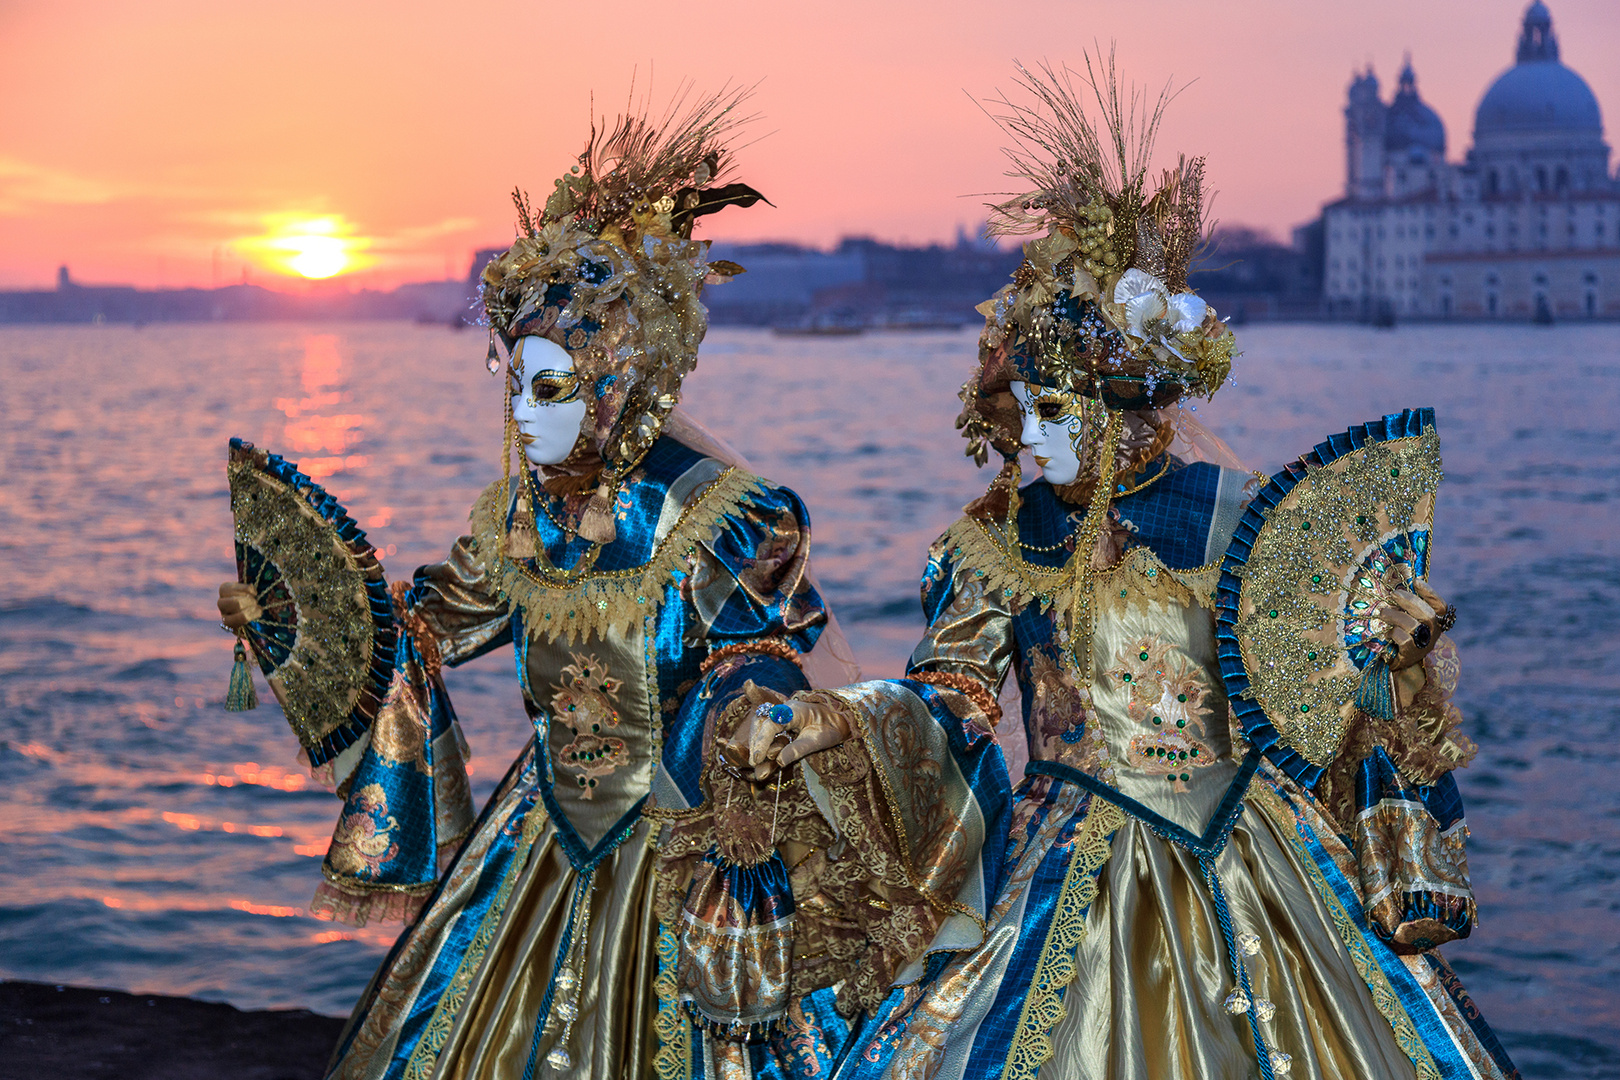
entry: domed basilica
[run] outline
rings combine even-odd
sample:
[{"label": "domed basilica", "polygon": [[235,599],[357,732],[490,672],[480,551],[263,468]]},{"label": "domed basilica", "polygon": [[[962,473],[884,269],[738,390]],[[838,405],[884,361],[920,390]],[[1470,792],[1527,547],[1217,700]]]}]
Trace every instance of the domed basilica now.
[{"label": "domed basilica", "polygon": [[1462,164],[1446,162],[1446,132],[1440,117],[1420,99],[1410,59],[1401,72],[1394,97],[1386,105],[1370,69],[1352,80],[1345,109],[1347,169],[1345,196],[1324,208],[1324,294],[1329,312],[1347,318],[1573,319],[1620,316],[1620,180],[1611,174],[1599,103],[1581,76],[1561,63],[1549,8],[1538,0],[1525,12],[1514,64],[1487,89],[1476,110],[1472,146]]}]

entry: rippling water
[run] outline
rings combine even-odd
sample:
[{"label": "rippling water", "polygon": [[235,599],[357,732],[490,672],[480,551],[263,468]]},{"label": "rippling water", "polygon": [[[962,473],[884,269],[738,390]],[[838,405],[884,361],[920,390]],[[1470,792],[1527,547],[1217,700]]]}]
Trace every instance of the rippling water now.
[{"label": "rippling water", "polygon": [[[304,915],[337,807],[294,764],[296,744],[273,705],[242,715],[221,711],[232,646],[212,610],[215,585],[233,574],[223,460],[227,436],[238,434],[299,461],[350,506],[399,577],[447,548],[496,463],[500,383],[483,373],[481,337],[399,325],[0,329],[0,975],[196,995],[253,1007],[291,1005],[344,1014],[390,940],[377,927],[355,932]],[[1460,697],[1481,754],[1460,776],[1473,830],[1471,861],[1483,922],[1475,937],[1446,951],[1530,1076],[1616,1076],[1612,1033],[1620,1018],[1620,731],[1615,654],[1620,645],[1620,332],[1612,326],[1537,328],[1419,327],[1390,332],[1317,326],[1245,328],[1236,384],[1199,414],[1254,467],[1272,470],[1331,431],[1410,405],[1437,407],[1448,474],[1437,516],[1435,585],[1458,605],[1465,672]],[[964,458],[951,423],[975,344],[970,331],[806,340],[724,328],[711,334],[686,396],[690,410],[749,456],[758,471],[801,492],[813,512],[818,571],[869,674],[896,674],[921,628],[915,584],[925,546],[990,479]],[[504,655],[453,671],[448,680],[474,749],[475,788],[486,793],[528,733]]]}]

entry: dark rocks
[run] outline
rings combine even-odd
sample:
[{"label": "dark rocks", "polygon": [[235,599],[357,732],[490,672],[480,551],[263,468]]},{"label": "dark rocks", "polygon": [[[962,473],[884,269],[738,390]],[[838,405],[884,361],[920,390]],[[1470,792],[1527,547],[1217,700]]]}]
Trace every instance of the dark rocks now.
[{"label": "dark rocks", "polygon": [[300,1010],[242,1011],[228,1005],[183,998],[0,980],[0,1080],[296,1080],[319,1080],[345,1021]]}]

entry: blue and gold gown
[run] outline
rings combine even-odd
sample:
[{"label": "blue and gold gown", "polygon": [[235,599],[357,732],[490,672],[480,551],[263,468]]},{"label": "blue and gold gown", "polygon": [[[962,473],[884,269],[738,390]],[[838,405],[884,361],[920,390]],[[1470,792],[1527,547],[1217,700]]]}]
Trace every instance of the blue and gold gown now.
[{"label": "blue and gold gown", "polygon": [[[1445,639],[1426,663],[1426,687],[1405,709],[1403,739],[1349,739],[1348,757],[1309,790],[1249,743],[1231,717],[1219,669],[1213,608],[1222,557],[1254,487],[1250,473],[1173,461],[1160,481],[1115,501],[1118,562],[1091,575],[1091,678],[1078,681],[1069,670],[1077,559],[1073,546],[1085,513],[1042,479],[1022,488],[1015,528],[965,516],[933,544],[921,589],[928,628],[903,677],[838,689],[858,734],[842,748],[906,777],[906,749],[890,733],[935,722],[955,741],[983,741],[993,695],[1010,671],[1018,684],[1029,763],[1015,792],[977,784],[972,797],[983,819],[1010,818],[1005,831],[983,833],[983,880],[991,885],[978,934],[968,947],[940,935],[867,1013],[835,1075],[843,1080],[883,1077],[1160,1080],[1265,1077],[1495,1078],[1517,1076],[1493,1033],[1433,944],[1468,933],[1474,914],[1463,849],[1466,824],[1450,768],[1470,752],[1445,693],[1454,683],[1454,653]],[[959,795],[914,772],[911,800],[958,804]]]},{"label": "blue and gold gown", "polygon": [[[827,615],[806,576],[810,520],[796,494],[698,453],[667,436],[659,439],[622,489],[615,509],[617,534],[583,575],[561,576],[500,554],[518,497],[505,481],[488,488],[472,510],[471,528],[442,563],[421,569],[394,593],[403,633],[391,692],[369,735],[339,758],[336,773],[347,802],[327,861],[320,905],[351,919],[378,899],[421,905],[359,1001],[328,1069],[333,1080],[671,1076],[690,1073],[781,1078],[827,1073],[847,1031],[844,1022],[815,998],[805,1000],[776,1040],[752,1045],[710,1040],[680,1010],[673,988],[674,939],[653,908],[652,804],[683,808],[682,779],[695,773],[710,715],[736,697],[747,681],[788,694],[807,687],[797,657],[813,648]],[[509,644],[535,738],[473,819],[458,730],[438,671]],[[573,567],[589,547],[538,513],[537,530],[552,568]]]}]

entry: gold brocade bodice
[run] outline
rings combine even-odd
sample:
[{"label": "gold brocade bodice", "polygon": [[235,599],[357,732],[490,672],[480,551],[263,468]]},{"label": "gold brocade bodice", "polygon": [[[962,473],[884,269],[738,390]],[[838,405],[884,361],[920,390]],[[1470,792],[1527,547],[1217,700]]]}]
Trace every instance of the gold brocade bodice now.
[{"label": "gold brocade bodice", "polygon": [[1139,548],[1094,581],[1093,665],[1089,711],[1100,736],[1110,785],[1177,824],[1202,833],[1236,773],[1228,705],[1216,658],[1213,614],[1186,583],[1202,584],[1195,573],[1172,574],[1145,548]]}]

